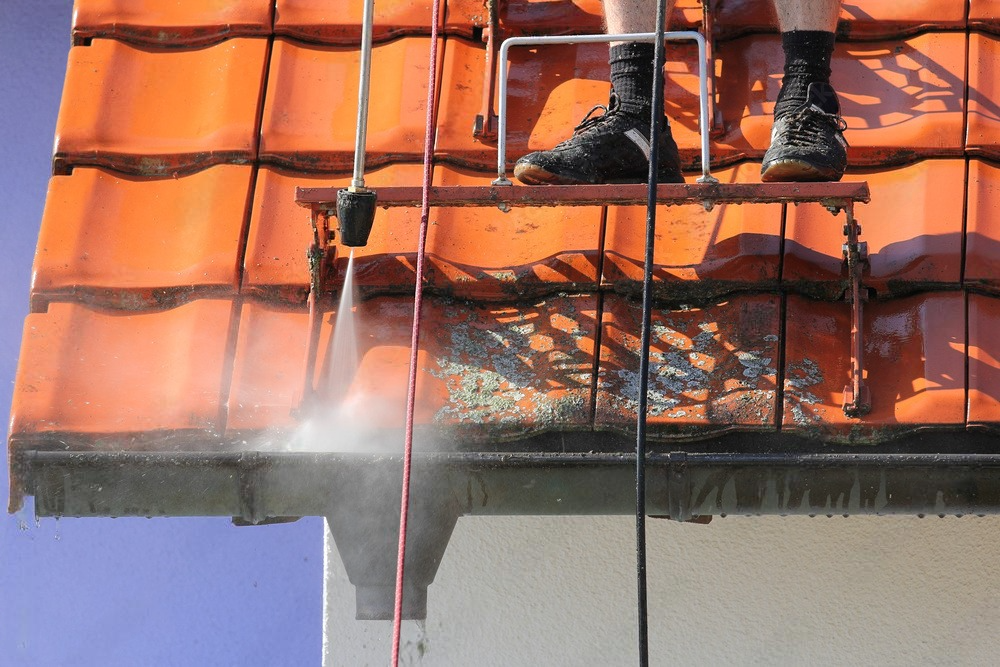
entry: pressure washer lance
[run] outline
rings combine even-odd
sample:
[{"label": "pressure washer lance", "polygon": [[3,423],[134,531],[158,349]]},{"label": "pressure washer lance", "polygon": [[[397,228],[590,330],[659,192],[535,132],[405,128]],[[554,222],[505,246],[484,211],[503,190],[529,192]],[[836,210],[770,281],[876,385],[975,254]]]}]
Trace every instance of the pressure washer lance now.
[{"label": "pressure washer lance", "polygon": [[375,191],[353,186],[337,191],[336,212],[342,243],[349,247],[363,247],[367,244],[372,228],[375,214],[377,197]]}]

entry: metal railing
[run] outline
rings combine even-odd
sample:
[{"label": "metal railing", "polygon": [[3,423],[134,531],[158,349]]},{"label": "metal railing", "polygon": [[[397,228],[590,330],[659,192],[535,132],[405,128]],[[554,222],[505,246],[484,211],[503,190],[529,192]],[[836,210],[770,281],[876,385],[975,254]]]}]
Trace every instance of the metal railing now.
[{"label": "metal railing", "polygon": [[[531,46],[561,44],[604,43],[624,41],[653,43],[658,35],[654,32],[646,33],[578,35],[574,36],[556,36],[514,37],[504,40],[499,51],[498,126],[498,150],[497,177],[493,185],[512,185],[506,175],[507,89],[508,85],[508,52],[512,46]],[[663,33],[664,41],[695,41],[698,47],[699,73],[699,125],[701,145],[702,176],[697,180],[701,183],[717,182],[710,173],[708,90],[708,64],[706,43],[703,35],[695,31],[676,31]]]}]

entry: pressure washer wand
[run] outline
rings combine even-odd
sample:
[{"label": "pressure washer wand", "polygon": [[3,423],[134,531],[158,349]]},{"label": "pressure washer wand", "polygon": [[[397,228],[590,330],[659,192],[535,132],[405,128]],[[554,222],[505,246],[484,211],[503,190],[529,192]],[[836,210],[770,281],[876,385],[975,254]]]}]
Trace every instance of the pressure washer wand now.
[{"label": "pressure washer wand", "polygon": [[350,187],[337,192],[337,214],[342,244],[353,248],[366,245],[372,228],[376,205],[376,192],[366,189],[364,179],[365,157],[370,91],[373,30],[374,0],[365,0],[363,13],[359,75],[358,104],[353,175]]}]

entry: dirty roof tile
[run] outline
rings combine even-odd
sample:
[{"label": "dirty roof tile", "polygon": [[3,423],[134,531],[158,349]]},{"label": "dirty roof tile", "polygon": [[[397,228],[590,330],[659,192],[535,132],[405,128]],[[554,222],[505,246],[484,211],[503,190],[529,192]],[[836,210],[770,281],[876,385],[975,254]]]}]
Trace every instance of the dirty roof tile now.
[{"label": "dirty roof tile", "polygon": [[995,291],[1000,290],[1000,214],[997,210],[996,203],[1000,194],[1000,167],[980,160],[968,160],[968,208],[967,219],[965,281],[966,285]]},{"label": "dirty roof tile", "polygon": [[1000,300],[993,297],[976,294],[969,294],[968,299],[969,338],[968,363],[968,391],[969,395],[968,420],[970,424],[995,424],[1000,422],[1000,339],[996,335],[1000,322]]},{"label": "dirty roof tile", "polygon": [[[734,429],[760,430],[775,426],[778,347],[780,324],[780,298],[772,295],[742,295],[708,307],[677,310],[654,309],[652,318],[651,373],[648,413],[649,438],[656,439],[712,434]],[[641,310],[639,303],[614,295],[607,295],[604,302],[595,427],[634,433],[638,404]]]},{"label": "dirty roof tile", "polygon": [[111,38],[133,43],[151,46],[188,47],[208,44],[230,37],[265,36],[271,32],[273,0],[242,0],[236,3],[229,0],[182,0],[170,3],[153,0],[75,0],[72,31],[74,44],[82,44],[92,38]]},{"label": "dirty roof tile", "polygon": [[849,418],[843,412],[844,389],[849,381],[850,357],[850,305],[844,302],[820,302],[789,295],[787,303],[783,429],[822,439],[878,442],[923,425],[953,425],[965,423],[965,295],[959,292],[935,292],[887,301],[875,301],[864,304],[863,342],[865,378],[870,387],[872,411],[863,418]]},{"label": "dirty roof tile", "polygon": [[56,172],[63,173],[74,166],[98,166],[141,175],[170,175],[225,162],[245,163],[255,158],[256,132],[268,39],[234,39],[202,49],[158,51],[144,50],[112,40],[96,40],[90,45],[71,48],[64,90],[56,129],[55,158]]},{"label": "dirty roof tile", "polygon": [[[360,42],[364,3],[341,0],[276,0],[275,34],[309,42],[331,45],[352,45],[357,46]],[[408,35],[429,35],[431,31],[432,1],[428,0],[413,2],[406,0],[381,0],[375,3],[372,38],[375,44]],[[474,28],[488,25],[487,12],[482,0],[448,0],[441,3],[439,32],[472,37]]]},{"label": "dirty roof tile", "polygon": [[[353,165],[357,110],[359,53],[355,48],[306,46],[276,38],[270,66],[261,135],[260,159],[285,168],[312,171],[350,171]],[[425,127],[429,38],[407,37],[375,46],[372,51],[371,96],[377,103],[371,103],[367,129],[367,168],[373,168],[395,161],[419,162],[423,154]]]},{"label": "dirty roof tile", "polygon": [[[777,285],[779,275],[782,215],[781,204],[722,205],[707,211],[699,203],[685,206],[662,206],[657,209],[653,281],[655,289],[660,298],[675,302],[692,298],[699,300],[716,297],[731,291],[766,289]],[[619,291],[641,293],[644,272],[646,208],[608,206],[603,283]],[[714,173],[722,183],[759,182],[759,165],[742,164]]]},{"label": "dirty roof tile", "polygon": [[[432,426],[444,438],[456,437],[458,442],[483,442],[557,428],[584,428],[589,422],[596,298],[563,296],[529,305],[495,307],[430,298],[424,300],[415,421],[418,428]],[[316,403],[302,415],[334,419],[344,409],[356,415],[361,404],[368,420],[357,427],[373,433],[391,432],[397,438],[404,421],[412,321],[412,299],[407,297],[381,297],[357,302],[351,324],[355,334],[356,363],[337,333],[334,313],[326,313],[315,377]],[[278,426],[292,426],[291,411],[298,408],[305,371],[304,344],[308,336],[308,317],[301,313],[254,307],[248,309],[243,322],[252,328],[240,337],[230,411],[230,425],[234,428],[264,428],[272,418]],[[275,360],[268,368],[258,368],[261,357]],[[346,446],[342,441],[324,446],[335,449]],[[302,341],[302,347],[288,345],[289,339]]]},{"label": "dirty roof tile", "polygon": [[[11,433],[15,436],[48,433],[77,433],[85,436],[106,435],[96,446],[112,450],[141,448],[141,444],[115,437],[139,432],[190,431],[221,433],[220,400],[229,379],[225,375],[232,310],[231,300],[197,300],[177,308],[160,311],[132,312],[95,310],[78,304],[52,303],[46,312],[27,316],[13,402]],[[202,438],[194,444],[202,450],[207,445]]]},{"label": "dirty roof tile", "polygon": [[164,307],[208,294],[233,296],[238,287],[238,267],[253,168],[249,166],[221,165],[179,178],[154,179],[124,176],[93,168],[78,168],[68,175],[51,178],[33,270],[32,299],[34,310],[43,309],[48,301],[80,300],[93,305],[131,309]]},{"label": "dirty roof tile", "polygon": [[968,107],[968,126],[966,144],[969,153],[995,158],[1000,157],[1000,86],[998,85],[994,65],[1000,57],[1000,37],[972,32],[969,36]]},{"label": "dirty roof tile", "polygon": [[[862,228],[860,239],[868,244],[869,266],[864,278],[864,284],[875,289],[880,296],[907,294],[915,291],[959,285],[961,278],[962,246],[964,207],[965,160],[928,160],[904,167],[854,175],[850,178],[868,181],[871,192],[871,203],[855,207],[855,215]],[[811,204],[789,207],[786,224],[785,259],[783,279],[798,289],[811,293],[840,292],[844,273],[842,252],[844,215],[833,216],[820,205]],[[907,224],[885,224],[892,219],[905,219]]]}]

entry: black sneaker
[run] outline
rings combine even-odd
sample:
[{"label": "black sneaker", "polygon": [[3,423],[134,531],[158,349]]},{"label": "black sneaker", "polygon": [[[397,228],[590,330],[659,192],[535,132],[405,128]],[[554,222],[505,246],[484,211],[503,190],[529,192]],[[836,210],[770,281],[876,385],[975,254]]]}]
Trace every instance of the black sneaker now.
[{"label": "black sneaker", "polygon": [[785,114],[774,121],[770,146],[764,156],[761,169],[761,179],[766,182],[787,181],[838,181],[843,176],[847,162],[847,143],[842,133],[847,129],[846,122],[839,116],[840,106],[836,93],[829,84],[813,83],[808,86],[806,101],[798,108]]},{"label": "black sneaker", "polygon": [[[516,161],[514,176],[524,184],[594,184],[647,182],[650,156],[649,119],[638,119],[622,111],[616,95],[612,92],[609,106],[595,106],[575,129],[572,137],[550,150],[530,153]],[[658,179],[660,183],[684,183],[677,146],[671,134],[669,125],[665,117],[659,134]],[[602,114],[594,116],[597,109],[604,110]]]}]

